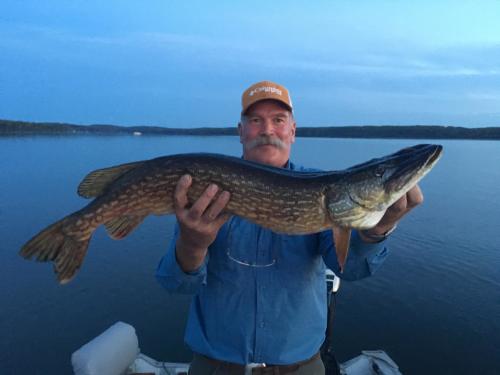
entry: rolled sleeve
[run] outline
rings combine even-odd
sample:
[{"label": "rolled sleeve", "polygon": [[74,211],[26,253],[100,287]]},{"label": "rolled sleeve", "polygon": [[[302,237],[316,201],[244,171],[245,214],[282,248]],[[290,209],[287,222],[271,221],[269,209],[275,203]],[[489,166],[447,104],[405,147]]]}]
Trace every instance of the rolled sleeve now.
[{"label": "rolled sleeve", "polygon": [[341,274],[340,271],[333,242],[333,238],[332,231],[326,231],[321,234],[321,249],[326,265],[336,273],[341,278],[347,280],[358,280],[373,275],[376,271],[384,262],[388,254],[388,250],[386,246],[386,240],[378,243],[367,243],[362,240],[356,230],[353,230],[351,235],[349,251],[344,270]]},{"label": "rolled sleeve", "polygon": [[195,294],[206,279],[206,266],[207,258],[201,267],[194,271],[190,272],[185,272],[181,269],[176,257],[176,242],[178,235],[178,227],[176,224],[173,238],[172,239],[166,254],[162,258],[159,263],[156,270],[155,276],[159,283],[166,289],[171,292],[185,294]]},{"label": "rolled sleeve", "polygon": [[353,231],[351,238],[350,252],[346,264],[346,272],[348,267],[352,268],[354,279],[359,279],[373,275],[384,262],[388,254],[388,250],[386,246],[387,240],[376,243],[368,243],[363,241],[359,235],[358,231]]}]

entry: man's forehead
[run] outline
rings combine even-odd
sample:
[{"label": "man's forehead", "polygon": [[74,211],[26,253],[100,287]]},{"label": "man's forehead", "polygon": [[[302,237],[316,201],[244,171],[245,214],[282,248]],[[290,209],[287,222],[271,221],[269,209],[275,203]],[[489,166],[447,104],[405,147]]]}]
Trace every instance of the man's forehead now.
[{"label": "man's forehead", "polygon": [[289,109],[285,108],[285,106],[278,102],[274,101],[269,101],[265,101],[256,103],[249,108],[244,116],[250,117],[248,116],[253,116],[265,114],[277,116],[281,116],[288,117],[291,113]]}]

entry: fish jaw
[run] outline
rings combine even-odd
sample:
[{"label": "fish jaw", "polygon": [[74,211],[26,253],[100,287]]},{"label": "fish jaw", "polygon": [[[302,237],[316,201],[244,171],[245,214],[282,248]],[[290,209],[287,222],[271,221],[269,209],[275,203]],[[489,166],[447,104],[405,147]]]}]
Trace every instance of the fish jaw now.
[{"label": "fish jaw", "polygon": [[439,145],[418,145],[413,147],[403,149],[391,155],[364,163],[350,168],[345,178],[328,188],[325,193],[325,201],[332,225],[360,229],[368,229],[374,227],[384,215],[388,207],[402,197],[414,186],[433,168],[441,156],[443,147]]},{"label": "fish jaw", "polygon": [[410,156],[402,162],[398,169],[392,174],[388,180],[384,182],[384,188],[388,197],[387,201],[389,205],[395,202],[422,179],[436,164],[441,157],[443,149],[441,145],[419,145],[399,151],[404,154],[405,153],[410,153]]}]

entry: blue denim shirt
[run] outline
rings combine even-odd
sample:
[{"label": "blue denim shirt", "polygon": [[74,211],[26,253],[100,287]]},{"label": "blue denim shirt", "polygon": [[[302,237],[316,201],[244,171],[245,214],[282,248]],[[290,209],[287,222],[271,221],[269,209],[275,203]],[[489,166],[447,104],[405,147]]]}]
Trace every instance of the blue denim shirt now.
[{"label": "blue denim shirt", "polygon": [[[332,230],[310,235],[290,235],[278,234],[238,217],[234,216],[221,228],[215,241],[209,247],[205,262],[196,272],[186,273],[181,270],[175,257],[175,245],[178,234],[178,225],[167,252],[158,265],[156,276],[161,285],[171,292],[193,294],[184,340],[193,351],[216,359],[243,364],[254,362],[274,364],[290,364],[309,358],[318,351],[325,337],[327,306],[326,298],[325,265],[343,279],[354,280],[372,275],[387,256],[387,250],[384,243],[367,244],[353,231],[349,253],[344,273],[340,274],[332,238]],[[289,169],[307,170],[289,163]],[[260,267],[250,267],[239,262],[254,263]]]}]

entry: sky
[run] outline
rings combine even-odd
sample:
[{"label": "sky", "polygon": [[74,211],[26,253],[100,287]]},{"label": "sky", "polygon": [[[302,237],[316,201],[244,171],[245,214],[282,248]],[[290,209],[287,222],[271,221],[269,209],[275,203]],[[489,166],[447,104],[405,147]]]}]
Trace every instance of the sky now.
[{"label": "sky", "polygon": [[298,126],[393,125],[447,125],[471,127],[500,126],[500,1],[421,0],[417,1],[392,0],[268,1],[84,0],[2,0],[0,7],[0,119],[83,124],[149,125],[170,127],[235,126],[239,120],[241,94],[249,85],[262,80],[273,80],[290,89]]}]

